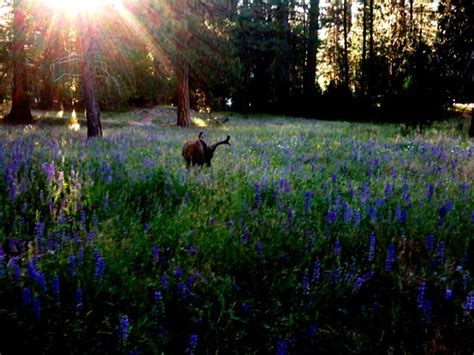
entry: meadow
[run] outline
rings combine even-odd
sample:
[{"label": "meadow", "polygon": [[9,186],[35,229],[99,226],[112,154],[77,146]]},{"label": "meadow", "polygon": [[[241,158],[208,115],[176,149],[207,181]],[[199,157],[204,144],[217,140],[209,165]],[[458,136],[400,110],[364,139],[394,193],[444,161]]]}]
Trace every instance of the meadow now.
[{"label": "meadow", "polygon": [[[474,197],[471,183],[474,176],[474,144],[449,122],[440,123],[419,133],[399,126],[320,121],[266,116],[245,118],[233,116],[224,124],[182,130],[159,118],[146,125],[135,124],[128,113],[104,119],[104,138],[87,140],[84,128],[75,133],[56,118],[25,128],[0,127],[0,320],[3,327],[0,353],[219,353],[377,353],[474,352],[474,307]],[[196,138],[202,129],[211,144],[230,135],[232,147],[218,147],[212,167],[187,171],[180,151],[184,141]]]}]

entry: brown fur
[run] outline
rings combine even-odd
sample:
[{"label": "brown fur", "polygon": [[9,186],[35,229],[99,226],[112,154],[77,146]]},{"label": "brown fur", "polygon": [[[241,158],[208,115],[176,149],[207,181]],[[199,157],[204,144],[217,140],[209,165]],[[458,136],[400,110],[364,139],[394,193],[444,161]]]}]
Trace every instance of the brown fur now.
[{"label": "brown fur", "polygon": [[216,148],[222,144],[230,145],[229,140],[231,136],[227,136],[226,140],[216,143],[210,146],[202,139],[203,132],[200,132],[199,136],[197,140],[192,140],[185,143],[182,150],[182,155],[186,162],[187,169],[194,165],[203,166],[205,163],[207,166],[211,166],[211,161]]}]

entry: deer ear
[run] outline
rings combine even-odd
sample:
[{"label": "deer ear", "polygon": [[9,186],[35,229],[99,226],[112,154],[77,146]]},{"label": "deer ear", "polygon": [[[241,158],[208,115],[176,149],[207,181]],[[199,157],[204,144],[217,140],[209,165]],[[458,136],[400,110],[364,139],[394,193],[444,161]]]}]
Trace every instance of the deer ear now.
[{"label": "deer ear", "polygon": [[203,131],[202,130],[199,134],[198,139],[201,139],[203,135]]}]

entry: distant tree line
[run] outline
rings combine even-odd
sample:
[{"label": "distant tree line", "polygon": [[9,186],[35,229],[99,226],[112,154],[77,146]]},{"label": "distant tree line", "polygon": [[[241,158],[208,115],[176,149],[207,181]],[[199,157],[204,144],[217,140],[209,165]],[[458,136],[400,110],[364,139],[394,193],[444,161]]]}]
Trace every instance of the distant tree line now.
[{"label": "distant tree line", "polygon": [[32,121],[30,107],[45,109],[87,109],[90,136],[101,135],[100,110],[115,110],[160,104],[175,104],[178,109],[177,125],[188,126],[190,122],[189,108],[207,111],[229,109],[242,112],[267,112],[325,118],[400,121],[421,124],[442,117],[453,101],[473,101],[474,2],[457,0],[215,0],[130,0],[119,6],[110,5],[96,13],[83,13],[76,16],[51,16],[55,9],[48,8],[45,2],[29,0],[0,0],[0,101],[12,99],[12,108],[6,120],[23,123]]}]

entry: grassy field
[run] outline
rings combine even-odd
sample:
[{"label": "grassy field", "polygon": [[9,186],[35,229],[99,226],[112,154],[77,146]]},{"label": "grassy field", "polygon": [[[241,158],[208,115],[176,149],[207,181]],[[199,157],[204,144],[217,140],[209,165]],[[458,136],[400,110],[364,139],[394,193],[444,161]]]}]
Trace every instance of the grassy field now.
[{"label": "grassy field", "polygon": [[[0,320],[4,327],[0,349],[1,354],[18,353],[196,353],[376,353],[473,352],[474,268],[474,197],[471,183],[474,176],[473,143],[457,131],[457,122],[446,122],[417,133],[396,125],[356,124],[264,116],[256,118],[230,117],[229,122],[184,130],[172,126],[172,117],[161,117],[159,111],[104,115],[105,138],[87,141],[84,127],[78,133],[69,129],[63,118],[42,119],[36,126],[24,128],[0,127]],[[211,169],[186,171],[180,150],[185,140],[195,138],[202,129],[211,143],[230,135],[232,147],[218,147]],[[203,126],[209,123],[203,118],[197,122]]]}]

